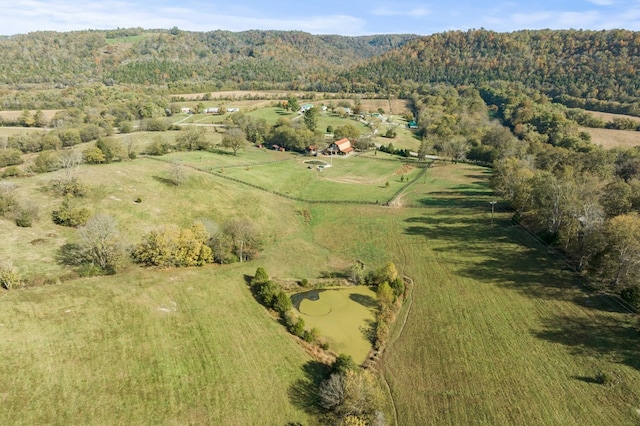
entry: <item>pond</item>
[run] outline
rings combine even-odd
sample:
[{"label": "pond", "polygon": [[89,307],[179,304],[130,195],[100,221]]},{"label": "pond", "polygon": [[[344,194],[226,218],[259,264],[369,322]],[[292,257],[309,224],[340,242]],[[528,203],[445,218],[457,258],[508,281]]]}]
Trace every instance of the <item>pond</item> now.
[{"label": "pond", "polygon": [[364,362],[372,346],[374,332],[375,314],[377,310],[376,293],[366,286],[354,286],[326,289],[318,289],[294,294],[290,297],[294,306],[304,320],[307,328],[318,328],[321,336],[327,339],[330,349],[339,354],[344,353],[351,356],[358,363]]}]

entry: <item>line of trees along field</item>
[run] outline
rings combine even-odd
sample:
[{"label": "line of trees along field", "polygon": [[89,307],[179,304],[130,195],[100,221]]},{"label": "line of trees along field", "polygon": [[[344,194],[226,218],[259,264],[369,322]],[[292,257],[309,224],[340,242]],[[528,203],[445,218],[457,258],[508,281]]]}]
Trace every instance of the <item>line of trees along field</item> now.
[{"label": "line of trees along field", "polygon": [[[430,92],[415,96],[419,124],[424,135],[423,145],[455,160],[464,158],[491,163],[494,169],[492,187],[515,209],[515,219],[549,243],[561,249],[581,272],[597,285],[614,291],[636,307],[640,307],[640,231],[640,148],[606,150],[590,143],[588,135],[580,132],[577,123],[570,118],[571,110],[552,102],[544,95],[515,86],[500,87],[484,87],[477,91],[473,89],[432,88]],[[488,120],[477,120],[489,108],[507,127]],[[478,101],[484,97],[488,105]]]}]

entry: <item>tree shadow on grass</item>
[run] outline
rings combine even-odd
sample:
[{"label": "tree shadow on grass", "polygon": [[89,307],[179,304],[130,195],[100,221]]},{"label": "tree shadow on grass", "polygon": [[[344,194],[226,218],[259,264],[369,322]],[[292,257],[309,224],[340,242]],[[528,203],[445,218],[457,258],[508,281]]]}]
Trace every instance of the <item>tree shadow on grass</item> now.
[{"label": "tree shadow on grass", "polygon": [[473,280],[471,285],[492,285],[516,291],[529,298],[564,301],[578,305],[589,311],[589,316],[559,316],[549,320],[539,329],[530,331],[537,338],[567,346],[572,353],[595,357],[604,357],[612,361],[640,370],[640,346],[638,340],[640,333],[630,316],[614,316],[610,312],[623,312],[612,298],[587,289],[584,285],[584,279],[563,262],[553,251],[537,242],[517,226],[498,222],[493,227],[488,223],[482,223],[482,216],[460,209],[443,209],[407,219],[405,233],[415,238],[425,238],[429,241],[428,245],[441,263],[446,264],[452,273]]},{"label": "tree shadow on grass", "polygon": [[211,147],[207,149],[207,152],[212,153],[217,155],[226,156],[233,156],[233,152],[228,150],[226,150],[219,148],[215,147]]},{"label": "tree shadow on grass", "polygon": [[541,339],[561,344],[569,348],[572,353],[594,357],[604,357],[612,362],[621,363],[640,371],[640,346],[638,342],[640,335],[638,328],[631,322],[603,313],[595,316],[594,320],[588,321],[569,318],[562,316],[549,320],[545,323],[542,330],[532,331],[533,335]]},{"label": "tree shadow on grass", "polygon": [[177,182],[176,180],[161,176],[155,175],[151,177],[157,181],[165,185],[173,187],[177,187],[180,186],[180,182]]},{"label": "tree shadow on grass", "polygon": [[584,381],[582,382],[593,384],[601,384],[601,381],[596,378],[597,377],[583,376],[572,376],[575,380]]},{"label": "tree shadow on grass", "polygon": [[302,369],[305,375],[305,377],[294,382],[289,388],[288,392],[289,398],[292,404],[310,414],[319,414],[323,412],[319,402],[318,390],[321,383],[329,377],[330,369],[328,365],[315,361],[309,361],[303,365]]},{"label": "tree shadow on grass", "polygon": [[[428,239],[433,252],[437,253],[455,274],[475,280],[480,283],[489,283],[518,291],[529,297],[567,301],[575,303],[594,310],[617,311],[616,307],[605,300],[591,299],[594,294],[587,291],[584,286],[584,279],[576,273],[553,252],[536,241],[519,228],[506,219],[494,220],[494,224],[477,214],[461,209],[440,209],[421,216],[408,218],[405,234]],[[460,253],[469,253],[469,256],[460,256]]]}]

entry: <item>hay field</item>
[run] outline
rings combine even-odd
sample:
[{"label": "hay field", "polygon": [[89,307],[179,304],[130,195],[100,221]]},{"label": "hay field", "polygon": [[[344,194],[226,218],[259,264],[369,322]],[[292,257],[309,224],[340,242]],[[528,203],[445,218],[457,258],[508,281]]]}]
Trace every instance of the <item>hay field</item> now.
[{"label": "hay field", "polygon": [[582,127],[579,129],[586,132],[591,135],[591,142],[596,145],[602,146],[606,149],[619,148],[630,148],[640,146],[640,132],[636,131],[593,128]]}]

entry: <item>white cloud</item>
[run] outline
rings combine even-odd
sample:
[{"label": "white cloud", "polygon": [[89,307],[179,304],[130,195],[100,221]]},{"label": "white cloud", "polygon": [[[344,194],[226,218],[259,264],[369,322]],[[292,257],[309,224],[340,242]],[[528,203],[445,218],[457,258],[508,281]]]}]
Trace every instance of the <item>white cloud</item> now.
[{"label": "white cloud", "polygon": [[618,2],[615,0],[586,0],[589,2],[595,5],[600,6],[611,6],[616,4]]},{"label": "white cloud", "polygon": [[420,7],[408,9],[404,9],[400,7],[392,9],[385,7],[380,7],[372,10],[372,15],[385,16],[399,16],[420,17],[425,16],[431,14],[431,11],[425,7]]},{"label": "white cloud", "polygon": [[345,14],[274,18],[258,15],[256,11],[231,5],[231,11],[222,9],[211,4],[194,4],[192,8],[186,3],[177,2],[171,6],[130,1],[100,2],[89,0],[82,3],[77,0],[28,0],[10,3],[4,0],[0,0],[0,34],[13,34],[44,30],[65,31],[87,29],[108,29],[120,27],[167,28],[177,26],[186,30],[207,31],[220,29],[234,31],[257,29],[303,30],[308,32],[328,34],[333,33],[351,35],[362,34],[365,24],[364,20]]}]

